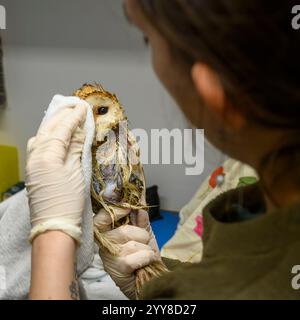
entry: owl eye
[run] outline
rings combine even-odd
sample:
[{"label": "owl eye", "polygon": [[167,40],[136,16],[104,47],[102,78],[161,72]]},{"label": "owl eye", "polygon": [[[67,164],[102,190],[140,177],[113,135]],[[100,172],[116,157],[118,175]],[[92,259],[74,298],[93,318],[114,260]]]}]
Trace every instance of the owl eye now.
[{"label": "owl eye", "polygon": [[97,114],[99,115],[103,115],[107,113],[109,108],[109,107],[102,106],[97,109]]}]

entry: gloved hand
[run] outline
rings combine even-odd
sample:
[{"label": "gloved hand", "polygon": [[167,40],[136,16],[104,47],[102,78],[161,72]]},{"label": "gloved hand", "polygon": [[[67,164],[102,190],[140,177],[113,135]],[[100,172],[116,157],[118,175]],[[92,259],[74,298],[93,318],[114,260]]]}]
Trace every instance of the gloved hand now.
[{"label": "gloved hand", "polygon": [[[100,250],[100,255],[103,262],[104,268],[112,278],[120,289],[129,299],[136,299],[135,290],[136,281],[135,271],[161,259],[156,240],[150,225],[148,213],[142,209],[137,213],[136,226],[128,225],[123,225],[115,229],[112,229],[112,223],[110,215],[102,208],[94,218],[94,224],[100,232],[104,234],[106,238],[120,245],[120,249],[119,254],[114,256],[106,250]],[[117,221],[126,216],[130,213],[130,209],[115,209]]]},{"label": "gloved hand", "polygon": [[81,157],[85,134],[81,127],[86,117],[87,107],[84,103],[79,105],[61,110],[48,121],[41,125],[35,137],[29,140],[27,148],[26,185],[28,193],[32,228],[30,236],[31,241],[38,235],[49,230],[61,230],[79,242],[81,237],[81,223],[85,200],[84,193],[85,184],[81,164]]}]

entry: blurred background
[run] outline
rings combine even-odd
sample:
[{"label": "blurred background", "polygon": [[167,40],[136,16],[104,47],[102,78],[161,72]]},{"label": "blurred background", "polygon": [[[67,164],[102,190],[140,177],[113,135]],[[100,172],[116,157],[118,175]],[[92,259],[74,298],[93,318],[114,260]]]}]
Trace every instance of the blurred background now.
[{"label": "blurred background", "polygon": [[[1,4],[6,7],[7,21],[7,29],[2,31],[4,77],[7,101],[5,107],[0,110],[0,145],[14,146],[18,149],[19,180],[24,179],[26,140],[35,134],[45,111],[54,94],[68,95],[85,82],[99,82],[109,91],[116,93],[126,110],[132,128],[142,128],[147,130],[165,128],[171,129],[176,128],[184,129],[190,127],[179,110],[158,81],[151,68],[150,52],[143,42],[143,37],[134,27],[130,26],[123,15],[122,0],[87,0],[83,1],[65,0],[2,0]],[[189,201],[205,178],[220,164],[221,156],[211,145],[205,143],[205,170],[200,176],[185,176],[185,165],[144,165],[148,185],[158,185],[162,210],[177,211]]]}]

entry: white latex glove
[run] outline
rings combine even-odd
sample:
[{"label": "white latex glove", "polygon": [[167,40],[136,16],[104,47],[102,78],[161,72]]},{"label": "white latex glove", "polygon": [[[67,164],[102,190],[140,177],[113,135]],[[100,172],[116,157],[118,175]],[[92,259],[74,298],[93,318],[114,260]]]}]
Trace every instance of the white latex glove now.
[{"label": "white latex glove", "polygon": [[83,104],[61,110],[48,121],[39,128],[37,135],[29,140],[27,148],[26,185],[28,193],[32,228],[30,236],[31,241],[38,235],[49,230],[61,230],[79,242],[81,237],[81,227],[82,215],[85,200],[84,193],[85,184],[81,164],[81,157],[85,136],[84,130],[79,127],[83,125],[86,117],[87,107]]},{"label": "white latex glove", "polygon": [[[94,223],[100,232],[104,233],[107,238],[120,245],[120,253],[116,256],[112,255],[106,250],[100,250],[100,254],[105,269],[126,296],[131,299],[135,299],[136,297],[135,283],[136,279],[135,271],[161,259],[159,251],[155,237],[152,231],[147,211],[139,210],[137,217],[136,226],[128,225],[124,225],[112,230],[112,223],[110,215],[102,208],[94,218]],[[116,209],[115,212],[118,220],[126,216],[130,213],[130,209]]]}]

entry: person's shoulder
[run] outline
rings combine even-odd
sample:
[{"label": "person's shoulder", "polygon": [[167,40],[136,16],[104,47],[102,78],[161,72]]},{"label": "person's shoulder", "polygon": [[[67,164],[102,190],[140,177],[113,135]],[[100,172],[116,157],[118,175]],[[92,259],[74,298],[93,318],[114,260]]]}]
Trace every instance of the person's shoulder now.
[{"label": "person's shoulder", "polygon": [[300,268],[296,266],[292,270],[290,254],[281,262],[276,259],[272,259],[274,263],[269,265],[274,267],[268,268],[266,263],[259,265],[257,270],[247,270],[241,266],[237,265],[236,268],[229,268],[223,265],[221,261],[205,261],[201,263],[189,264],[178,264],[174,270],[166,273],[162,276],[152,280],[143,287],[142,299],[147,300],[214,300],[216,299],[229,300],[239,299],[237,300],[299,299]]},{"label": "person's shoulder", "polygon": [[201,289],[199,292],[198,280],[204,277],[203,269],[200,263],[185,263],[175,260],[163,258],[163,262],[165,263],[169,270],[169,272],[167,272],[160,277],[154,279],[149,282],[144,286],[143,290],[142,299],[172,299],[176,300],[183,299],[199,299],[201,295]]},{"label": "person's shoulder", "polygon": [[183,262],[179,260],[173,259],[162,257],[162,260],[168,269],[168,270],[173,271],[179,268],[181,268],[185,266],[190,266],[193,264],[188,262]]}]

